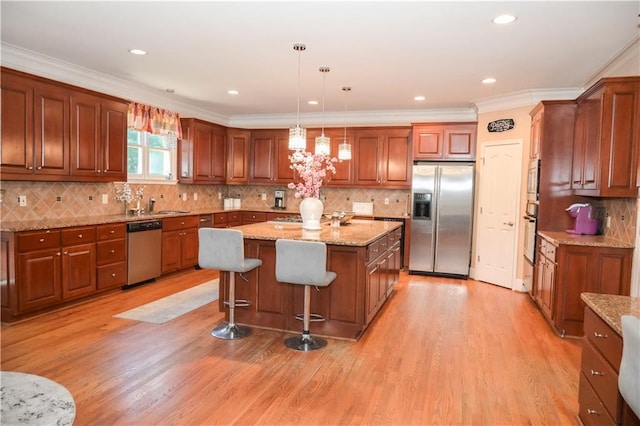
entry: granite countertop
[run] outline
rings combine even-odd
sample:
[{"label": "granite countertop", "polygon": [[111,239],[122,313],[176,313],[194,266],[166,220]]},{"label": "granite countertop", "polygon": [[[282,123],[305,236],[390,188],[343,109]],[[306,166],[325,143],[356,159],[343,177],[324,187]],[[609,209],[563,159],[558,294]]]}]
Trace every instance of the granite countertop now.
[{"label": "granite countertop", "polygon": [[634,248],[634,244],[625,242],[601,235],[577,235],[564,232],[538,230],[537,234],[557,245],[563,244],[568,245],[603,247],[620,248]]},{"label": "granite countertop", "polygon": [[[217,209],[202,209],[186,211],[183,213],[172,213],[168,214],[152,213],[145,213],[139,216],[134,214],[125,214],[97,216],[74,217],[64,218],[47,218],[35,220],[13,221],[0,221],[0,231],[11,232],[52,229],[79,226],[83,226],[104,224],[122,222],[129,222],[158,219],[173,217],[221,213],[237,211],[275,213],[284,215],[293,214],[299,214],[298,210],[251,209],[249,208],[227,210],[221,208]],[[382,216],[399,219],[406,219],[406,217],[400,216]]]},{"label": "granite countertop", "polygon": [[292,224],[264,222],[239,226],[234,228],[242,231],[245,239],[272,240],[283,238],[301,240],[319,241],[333,245],[358,246],[366,246],[383,235],[402,226],[402,222],[353,219],[348,224],[335,228],[331,227],[328,222],[322,222],[320,231],[309,231],[303,230],[301,224]]},{"label": "granite countertop", "polygon": [[621,315],[633,315],[640,318],[640,297],[636,297],[617,295],[590,293],[581,293],[581,299],[610,326],[622,337]]}]

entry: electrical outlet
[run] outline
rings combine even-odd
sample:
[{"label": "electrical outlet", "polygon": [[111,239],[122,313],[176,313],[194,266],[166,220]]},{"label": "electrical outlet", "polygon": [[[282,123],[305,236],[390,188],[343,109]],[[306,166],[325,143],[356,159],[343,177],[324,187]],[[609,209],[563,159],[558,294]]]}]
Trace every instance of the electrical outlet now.
[{"label": "electrical outlet", "polygon": [[187,201],[187,193],[185,192],[186,193],[182,193],[182,199],[183,201]]},{"label": "electrical outlet", "polygon": [[606,227],[609,228],[610,228],[611,224],[611,216],[607,216],[606,221]]},{"label": "electrical outlet", "polygon": [[20,195],[18,198],[19,206],[23,207],[27,206],[27,199],[26,195]]},{"label": "electrical outlet", "polygon": [[262,193],[261,196],[261,200],[266,201],[267,197],[266,198],[266,193]]},{"label": "electrical outlet", "polygon": [[107,204],[108,202],[108,194],[102,194],[102,204]]},{"label": "electrical outlet", "polygon": [[199,194],[195,193],[193,195],[193,200],[196,201],[197,201],[198,197],[198,195]]},{"label": "electrical outlet", "polygon": [[384,200],[384,204],[387,205],[389,205],[389,198],[385,198]]},{"label": "electrical outlet", "polygon": [[221,200],[222,198],[222,192],[218,192],[218,200]]}]

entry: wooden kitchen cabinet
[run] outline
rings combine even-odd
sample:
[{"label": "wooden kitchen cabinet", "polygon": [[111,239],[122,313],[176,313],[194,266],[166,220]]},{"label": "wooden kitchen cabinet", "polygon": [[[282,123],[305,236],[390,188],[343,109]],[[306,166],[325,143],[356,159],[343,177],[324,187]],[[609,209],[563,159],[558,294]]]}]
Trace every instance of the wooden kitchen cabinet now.
[{"label": "wooden kitchen cabinet", "polygon": [[247,130],[235,129],[228,129],[227,134],[227,144],[228,142],[227,155],[226,183],[231,185],[244,184],[248,184],[249,180],[250,141],[251,137],[251,132]]},{"label": "wooden kitchen cabinet", "polygon": [[67,300],[74,299],[94,293],[96,290],[96,226],[88,226],[65,229],[61,230],[62,250],[62,299]]},{"label": "wooden kitchen cabinet", "polygon": [[352,158],[354,158],[355,172],[355,185],[360,187],[396,189],[409,189],[411,185],[412,172],[410,128],[388,128],[381,128],[357,129],[355,135],[355,143],[352,149]]},{"label": "wooden kitchen cabinet", "polygon": [[[328,173],[324,181],[323,186],[330,187],[350,187],[354,185],[354,169],[355,160],[352,156],[352,160],[338,160],[334,165],[336,170],[335,174]],[[353,151],[354,141],[354,133],[352,129],[348,129],[345,136],[345,128],[328,128],[324,130],[326,136],[330,138],[330,153],[331,157],[338,158],[339,145],[343,143],[346,136],[346,141],[350,144]],[[307,129],[307,150],[310,152],[315,152],[315,137],[321,135],[321,129]]]},{"label": "wooden kitchen cabinet", "polygon": [[71,157],[70,175],[75,176],[82,176],[92,180],[121,181],[126,181],[127,175],[126,155],[125,150],[126,146],[123,142],[127,136],[127,118],[128,104],[85,93],[73,93],[71,97],[71,143],[70,147]]},{"label": "wooden kitchen cabinet", "polygon": [[120,181],[126,179],[126,148],[127,102],[120,99],[8,69],[1,68],[2,99],[2,130],[0,171],[4,180],[77,181]]},{"label": "wooden kitchen cabinet", "polygon": [[162,246],[162,273],[168,273],[195,266],[198,262],[198,250],[199,246],[198,237],[199,216],[183,216],[163,219]]},{"label": "wooden kitchen cabinet", "polygon": [[183,138],[180,142],[180,156],[178,163],[180,168],[178,172],[180,183],[205,184],[221,184],[226,182],[227,147],[227,131],[225,127],[193,118],[182,118],[181,122],[183,133]]},{"label": "wooden kitchen cabinet", "polygon": [[629,295],[630,290],[632,249],[601,246],[566,244],[557,244],[539,235],[538,268],[536,273],[534,297],[543,314],[561,336],[582,336],[583,328],[584,303],[580,298],[580,293],[587,292],[608,294]]},{"label": "wooden kitchen cabinet", "polygon": [[477,123],[473,122],[465,122],[461,123],[413,123],[413,160],[425,160],[432,161],[436,160],[447,161],[475,161],[477,132]]},{"label": "wooden kitchen cabinet", "polygon": [[104,290],[124,286],[127,282],[127,264],[126,225],[122,223],[99,225],[96,228],[96,242],[97,290]]},{"label": "wooden kitchen cabinet", "polygon": [[255,130],[251,132],[251,157],[249,178],[250,184],[279,185],[285,185],[294,180],[294,172],[290,167],[289,155],[293,152],[288,149],[289,137],[288,130],[284,129],[277,129],[273,130]]},{"label": "wooden kitchen cabinet", "polygon": [[575,194],[586,196],[609,197],[636,197],[638,181],[638,157],[640,153],[640,77],[615,77],[601,79],[577,99],[578,107],[575,128],[572,179],[572,187]]}]

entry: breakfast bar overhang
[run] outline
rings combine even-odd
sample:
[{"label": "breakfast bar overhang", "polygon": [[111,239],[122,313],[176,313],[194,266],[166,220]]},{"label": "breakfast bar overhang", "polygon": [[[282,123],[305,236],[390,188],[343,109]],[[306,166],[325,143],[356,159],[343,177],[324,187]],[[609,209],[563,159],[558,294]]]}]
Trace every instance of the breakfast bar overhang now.
[{"label": "breakfast bar overhang", "polygon": [[[322,316],[325,321],[311,322],[310,332],[315,335],[352,340],[358,340],[391,294],[398,279],[401,262],[400,248],[402,223],[370,220],[353,220],[348,224],[335,228],[325,223],[320,231],[305,231],[300,225],[265,222],[235,227],[243,232],[245,257],[262,259],[262,265],[236,281],[236,298],[249,300],[250,306],[235,309],[236,323],[250,326],[299,333],[301,325],[295,316],[303,310],[303,287],[275,281],[275,262],[276,258],[275,241],[281,238],[324,242],[327,246],[327,269],[337,273],[337,279],[326,287],[315,290],[311,299],[311,312]],[[221,271],[219,307],[228,321],[228,309],[224,304],[227,294],[229,274]]]}]

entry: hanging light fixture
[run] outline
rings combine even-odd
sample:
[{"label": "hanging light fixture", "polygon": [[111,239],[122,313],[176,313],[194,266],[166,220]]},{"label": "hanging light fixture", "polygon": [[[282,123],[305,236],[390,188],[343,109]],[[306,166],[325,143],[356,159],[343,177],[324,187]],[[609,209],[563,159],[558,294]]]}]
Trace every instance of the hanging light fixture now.
[{"label": "hanging light fixture", "polygon": [[306,50],[306,46],[301,43],[296,43],[293,47],[294,50],[298,52],[298,85],[297,108],[297,120],[295,128],[289,128],[289,150],[304,150],[306,147],[306,129],[300,127],[299,123],[300,111],[300,59],[302,51]]},{"label": "hanging light fixture", "polygon": [[322,126],[321,135],[315,138],[315,155],[330,155],[330,138],[324,135],[324,130],[325,108],[325,80],[326,74],[330,71],[330,67],[320,67],[319,70],[323,75],[323,86],[322,109]]},{"label": "hanging light fixture", "polygon": [[351,87],[346,86],[342,88],[345,94],[345,117],[344,134],[343,143],[339,144],[338,157],[339,160],[351,160],[351,145],[347,141],[346,131],[347,127],[347,118],[346,114],[347,110],[347,106],[346,97],[347,93],[351,91]]}]

